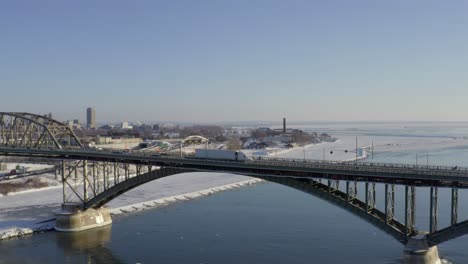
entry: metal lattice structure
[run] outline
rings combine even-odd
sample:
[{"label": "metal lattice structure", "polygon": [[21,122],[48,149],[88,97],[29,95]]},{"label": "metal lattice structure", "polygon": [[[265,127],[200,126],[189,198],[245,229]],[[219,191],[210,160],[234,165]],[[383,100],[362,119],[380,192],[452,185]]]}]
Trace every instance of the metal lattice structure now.
[{"label": "metal lattice structure", "polygon": [[127,163],[107,162],[89,162],[86,160],[79,160],[70,162],[62,161],[59,171],[62,176],[63,188],[63,203],[80,203],[84,209],[101,207],[123,193],[150,181],[156,180],[164,177],[191,171],[191,170],[176,168],[159,168],[151,166],[126,164]]},{"label": "metal lattice structure", "polygon": [[50,149],[61,149],[69,147],[82,147],[82,144],[71,128],[64,124],[48,117],[30,113],[10,112],[0,112],[0,145],[9,147],[22,148],[36,148],[41,149],[45,148]]},{"label": "metal lattice structure", "polygon": [[198,135],[193,135],[184,139],[181,143],[181,145],[184,145],[188,143],[189,142],[198,142],[202,143],[205,142],[205,143],[210,141],[206,138],[202,136]]},{"label": "metal lattice structure", "polygon": [[[358,183],[354,181],[345,181],[342,186],[345,190],[340,190],[340,180],[328,180],[323,184],[322,180],[312,179],[301,179],[286,177],[264,176],[257,175],[255,177],[299,190],[320,198],[337,206],[355,215],[388,234],[404,245],[410,237],[415,236],[418,232],[415,227],[415,186],[405,186],[405,201],[403,205],[405,212],[405,218],[400,220],[395,217],[395,184],[384,184],[385,209],[381,210],[376,205],[376,183],[364,183],[364,199],[360,199],[358,192]],[[177,174],[195,171],[189,169],[165,167],[157,167],[149,165],[121,163],[117,162],[105,162],[82,160],[62,161],[61,170],[63,185],[63,203],[77,203],[82,205],[83,210],[90,208],[99,208],[122,194],[134,188],[151,181]]]}]

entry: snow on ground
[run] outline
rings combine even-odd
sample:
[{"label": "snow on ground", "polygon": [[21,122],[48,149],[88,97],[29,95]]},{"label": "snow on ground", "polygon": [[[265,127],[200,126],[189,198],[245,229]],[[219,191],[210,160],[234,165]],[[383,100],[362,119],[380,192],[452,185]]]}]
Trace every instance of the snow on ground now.
[{"label": "snow on ground", "polygon": [[17,164],[18,165],[21,167],[25,167],[27,171],[41,170],[42,169],[53,168],[53,165],[43,164],[24,163],[5,162],[6,166],[6,170],[4,171],[0,171],[0,173],[6,172],[10,172],[11,170],[16,169]]},{"label": "snow on ground", "polygon": [[[380,136],[360,136],[357,138],[358,154],[358,159],[364,158],[366,155],[370,156],[372,143],[373,145],[374,153],[394,151],[420,150],[429,151],[432,149],[438,149],[451,147],[468,145],[468,139],[459,138],[435,137],[422,137]],[[287,158],[296,159],[327,160],[333,160],[337,161],[352,160],[356,158],[356,136],[338,135],[339,139],[334,142],[327,142],[309,145],[302,147],[291,148],[284,151],[269,153],[269,157]],[[363,148],[365,151],[358,150]]]},{"label": "snow on ground", "polygon": [[0,197],[12,195],[16,195],[27,192],[34,192],[41,191],[47,189],[54,188],[58,188],[62,186],[60,182],[54,179],[54,175],[50,174],[44,174],[40,176],[32,176],[15,178],[13,179],[0,182]]},{"label": "snow on ground", "polygon": [[109,149],[132,149],[138,146],[141,143],[116,143],[112,144],[103,144],[95,145],[96,148]]}]

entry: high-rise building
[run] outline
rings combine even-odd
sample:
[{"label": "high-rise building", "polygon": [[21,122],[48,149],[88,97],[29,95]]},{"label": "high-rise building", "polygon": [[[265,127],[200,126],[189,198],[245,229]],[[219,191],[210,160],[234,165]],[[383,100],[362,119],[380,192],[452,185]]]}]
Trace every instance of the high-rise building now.
[{"label": "high-rise building", "polygon": [[95,109],[90,107],[88,108],[87,109],[87,128],[91,129],[95,129],[96,127]]},{"label": "high-rise building", "polygon": [[283,133],[286,133],[286,118],[283,118]]}]

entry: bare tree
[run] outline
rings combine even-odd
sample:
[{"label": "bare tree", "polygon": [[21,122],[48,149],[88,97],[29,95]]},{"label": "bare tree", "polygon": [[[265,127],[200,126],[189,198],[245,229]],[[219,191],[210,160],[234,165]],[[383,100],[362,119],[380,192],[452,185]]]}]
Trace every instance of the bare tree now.
[{"label": "bare tree", "polygon": [[228,150],[237,150],[241,149],[241,144],[239,140],[234,138],[230,138],[232,139],[229,139],[226,145]]}]

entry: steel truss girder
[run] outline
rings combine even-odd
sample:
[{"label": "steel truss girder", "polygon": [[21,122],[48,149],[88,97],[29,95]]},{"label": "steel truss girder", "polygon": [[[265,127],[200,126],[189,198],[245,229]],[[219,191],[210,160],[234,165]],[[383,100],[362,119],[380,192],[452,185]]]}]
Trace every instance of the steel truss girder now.
[{"label": "steel truss girder", "polygon": [[[134,165],[105,162],[88,162],[87,160],[71,161],[64,161],[63,159],[61,169],[62,173],[63,193],[63,203],[76,202],[83,204],[83,206],[94,206],[93,201],[96,197],[120,184],[126,183],[130,182],[141,175],[147,174],[153,170],[153,166],[139,165]],[[179,169],[179,171],[188,171],[183,169]]]},{"label": "steel truss girder", "polygon": [[347,201],[351,201],[355,199],[357,199],[357,183],[355,180],[352,185],[348,180],[346,183],[346,189]]},{"label": "steel truss girder", "polygon": [[64,147],[83,147],[80,141],[71,129],[71,128],[60,122],[46,117],[30,113],[0,112],[0,145],[24,148],[56,148],[61,149]]},{"label": "steel truss girder", "polygon": [[[367,182],[365,184],[365,195],[366,211],[368,212],[372,210],[376,207],[376,202],[375,198],[376,196],[375,183],[371,183]],[[371,188],[369,191],[369,184],[371,184]]]},{"label": "steel truss girder", "polygon": [[390,187],[389,189],[389,184],[385,184],[385,205],[386,221],[387,223],[395,219],[395,189],[393,184],[390,185]]}]

